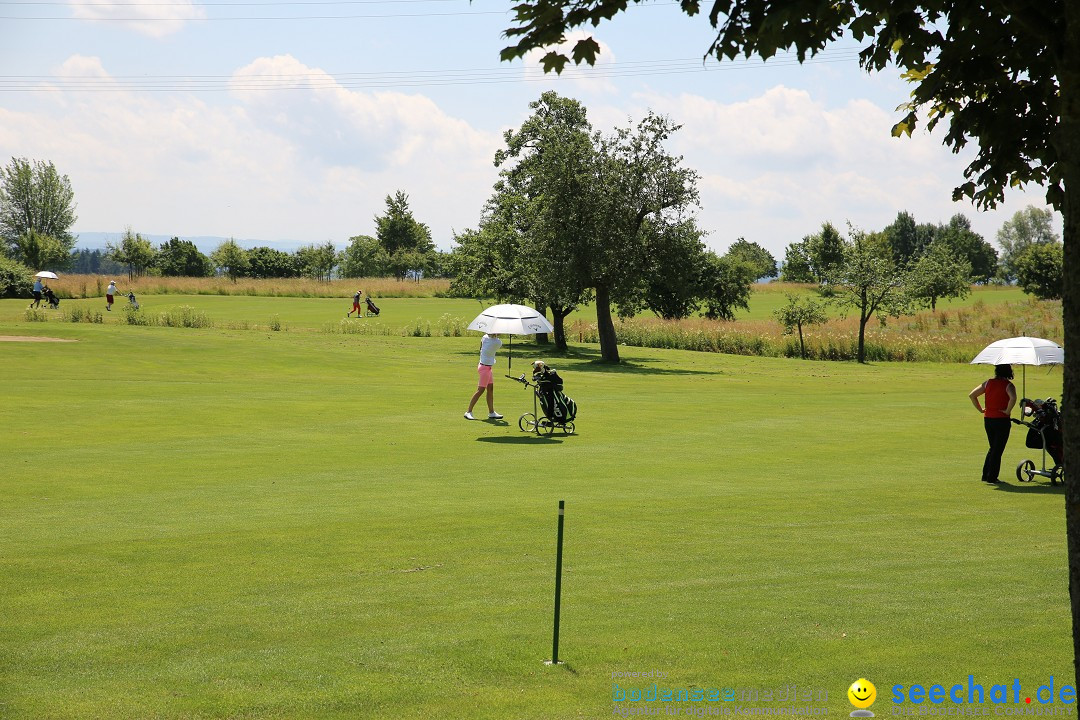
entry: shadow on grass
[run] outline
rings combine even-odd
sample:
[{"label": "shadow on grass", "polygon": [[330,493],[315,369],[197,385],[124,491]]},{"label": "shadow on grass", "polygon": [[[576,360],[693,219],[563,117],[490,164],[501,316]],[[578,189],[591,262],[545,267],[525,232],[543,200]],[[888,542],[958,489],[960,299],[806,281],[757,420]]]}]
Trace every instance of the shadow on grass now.
[{"label": "shadow on grass", "polygon": [[543,436],[538,436],[533,433],[518,436],[502,437],[481,437],[477,438],[477,442],[484,442],[496,444],[561,444],[563,439]]},{"label": "shadow on grass", "polygon": [[1064,495],[1065,491],[1064,485],[1053,485],[1038,483],[1026,483],[1012,484],[1002,481],[994,485],[995,489],[1002,492],[1006,492],[1022,494],[1051,494]]},{"label": "shadow on grass", "polygon": [[[664,362],[659,359],[646,358],[622,359],[618,364],[604,361],[598,348],[571,347],[564,353],[554,352],[554,345],[538,345],[534,343],[523,343],[515,346],[514,363],[501,364],[496,368],[505,367],[504,375],[516,377],[522,373],[529,377],[533,360],[542,359],[556,367],[560,360],[579,361],[566,369],[575,372],[591,372],[625,374],[644,374],[678,376],[693,375],[724,375],[722,370],[680,369],[655,367],[654,364]],[[454,354],[473,357],[478,354],[474,351],[458,351]],[[504,343],[503,350],[508,348]]]}]

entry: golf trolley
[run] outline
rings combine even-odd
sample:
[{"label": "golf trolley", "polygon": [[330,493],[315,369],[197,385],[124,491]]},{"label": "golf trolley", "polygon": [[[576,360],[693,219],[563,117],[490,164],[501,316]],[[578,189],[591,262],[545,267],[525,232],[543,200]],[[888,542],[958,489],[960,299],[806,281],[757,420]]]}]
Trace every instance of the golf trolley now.
[{"label": "golf trolley", "polygon": [[[552,435],[555,429],[560,429],[566,435],[574,435],[575,427],[573,420],[576,415],[576,404],[561,393],[561,382],[559,390],[544,388],[537,382],[531,382],[523,375],[516,377],[507,374],[506,377],[533,389],[534,412],[522,414],[518,421],[519,429],[524,432],[534,432],[538,435]],[[574,414],[566,415],[567,402]]]},{"label": "golf trolley", "polygon": [[[1051,485],[1064,482],[1063,451],[1063,440],[1061,430],[1061,414],[1054,398],[1032,400],[1025,398],[1020,403],[1022,417],[1028,421],[1013,419],[1013,422],[1028,429],[1025,443],[1027,447],[1042,450],[1042,468],[1037,470],[1034,461],[1027,459],[1018,464],[1015,477],[1021,482],[1032,482],[1036,476],[1049,478]],[[1055,464],[1048,471],[1045,460],[1048,452]]]}]

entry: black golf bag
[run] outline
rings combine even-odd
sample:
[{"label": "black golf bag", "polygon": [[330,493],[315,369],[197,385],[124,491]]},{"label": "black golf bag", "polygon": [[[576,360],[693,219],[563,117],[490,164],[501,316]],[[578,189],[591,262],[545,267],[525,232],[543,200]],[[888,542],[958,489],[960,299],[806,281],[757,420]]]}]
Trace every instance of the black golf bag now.
[{"label": "black golf bag", "polygon": [[1028,448],[1037,449],[1045,449],[1050,454],[1056,465],[1061,465],[1063,461],[1063,455],[1062,418],[1055,399],[1049,398],[1045,400],[1025,400],[1022,404],[1022,414],[1030,415],[1029,428],[1025,443]]},{"label": "black golf bag", "polygon": [[366,300],[367,309],[368,313],[378,316],[380,314],[380,310],[375,304],[370,297],[367,297]]},{"label": "black golf bag", "polygon": [[537,386],[536,392],[539,403],[544,414],[550,421],[556,424],[563,424],[574,421],[576,417],[577,407],[576,402],[563,393],[563,381],[555,370],[548,368],[533,374],[533,379]]},{"label": "black golf bag", "polygon": [[59,308],[60,300],[50,288],[44,288],[43,296],[47,301],[50,308],[55,309]]}]

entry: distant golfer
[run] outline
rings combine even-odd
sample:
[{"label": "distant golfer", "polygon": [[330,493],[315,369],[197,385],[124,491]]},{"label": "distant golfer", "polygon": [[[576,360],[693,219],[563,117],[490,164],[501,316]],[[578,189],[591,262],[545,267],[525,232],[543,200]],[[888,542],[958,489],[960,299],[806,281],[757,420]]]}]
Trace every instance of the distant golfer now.
[{"label": "distant golfer", "polygon": [[118,292],[115,281],[110,281],[107,289],[106,290],[107,310],[110,311],[113,304],[115,296]]},{"label": "distant golfer", "polygon": [[[1011,427],[1011,411],[1016,401],[1016,390],[1011,380],[1014,375],[1010,364],[995,365],[995,376],[976,387],[969,394],[969,398],[974,406],[984,417],[984,426],[989,445],[982,471],[982,481],[992,484],[998,483],[1002,455],[1009,439]],[[984,396],[985,409],[979,402],[979,396]]]},{"label": "distant golfer", "polygon": [[496,351],[501,347],[502,343],[497,334],[484,334],[481,343],[480,359],[477,368],[479,378],[478,383],[478,388],[471,398],[466,412],[463,417],[468,420],[475,420],[472,411],[479,398],[486,392],[486,398],[489,411],[488,419],[502,419],[503,415],[496,412],[493,405],[493,369],[496,359]]},{"label": "distant golfer", "polygon": [[357,317],[363,317],[363,312],[360,304],[360,300],[363,293],[363,290],[357,290],[353,297],[352,309],[347,313],[347,317],[351,317],[351,313],[355,311],[357,313]]},{"label": "distant golfer", "polygon": [[34,300],[28,307],[40,307],[40,303],[42,298],[43,286],[41,278],[35,278],[32,291]]}]

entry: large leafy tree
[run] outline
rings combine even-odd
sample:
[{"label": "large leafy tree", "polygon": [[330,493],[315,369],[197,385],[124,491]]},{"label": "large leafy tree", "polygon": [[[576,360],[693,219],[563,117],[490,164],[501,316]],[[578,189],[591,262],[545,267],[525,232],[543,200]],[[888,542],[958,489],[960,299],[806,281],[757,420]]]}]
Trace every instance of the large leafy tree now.
[{"label": "large leafy tree", "polygon": [[1018,283],[1025,292],[1041,299],[1057,299],[1061,297],[1063,280],[1063,248],[1060,242],[1032,244],[1015,259],[1014,264]]},{"label": "large leafy tree", "polygon": [[250,265],[246,250],[241,247],[232,237],[221,243],[210,255],[211,260],[215,267],[234,282],[249,271]]},{"label": "large leafy tree", "polygon": [[349,238],[349,243],[339,256],[339,269],[341,276],[346,278],[377,277],[382,275],[386,270],[389,257],[376,238],[364,235],[360,235]]},{"label": "large leafy tree", "polygon": [[910,311],[911,307],[907,289],[909,282],[906,274],[900,269],[891,255],[891,248],[885,237],[875,237],[853,228],[844,250],[844,260],[828,279],[835,289],[835,301],[840,307],[853,310],[858,313],[859,323],[857,358],[859,363],[865,363],[865,331],[870,319],[876,315],[880,318],[887,316],[896,317]]},{"label": "large leafy tree", "polygon": [[785,251],[785,257],[780,276],[781,281],[797,283],[811,283],[815,281],[806,244],[805,240],[789,244]]},{"label": "large leafy tree", "polygon": [[[637,292],[620,301],[618,309],[620,316],[631,317],[644,307],[663,319],[672,320],[686,318],[696,311],[704,298],[715,290],[710,261],[716,254],[706,251],[703,241],[704,232],[698,227],[694,217],[669,222],[663,219],[647,222],[642,228],[647,246],[643,270]],[[753,273],[749,265],[745,265],[747,276]]]},{"label": "large leafy tree", "polygon": [[609,362],[619,362],[617,339],[611,313],[612,303],[632,303],[640,288],[648,257],[648,233],[644,232],[646,222],[662,223],[683,216],[688,208],[697,202],[697,173],[682,166],[682,157],[671,155],[664,147],[665,141],[680,127],[667,118],[650,113],[633,127],[617,129],[614,134],[599,139],[592,197],[594,211],[591,227],[578,260],[586,285],[594,289],[598,332],[602,357]]},{"label": "large leafy tree", "polygon": [[302,270],[299,259],[296,255],[265,246],[256,246],[245,251],[247,262],[246,275],[253,278],[285,278],[300,277]]},{"label": "large leafy tree", "polygon": [[126,266],[129,278],[143,275],[150,267],[154,265],[157,257],[157,250],[149,240],[128,228],[118,244],[107,243],[107,252],[109,259]]},{"label": "large leafy tree", "polygon": [[296,252],[296,259],[303,275],[309,277],[326,281],[330,281],[333,269],[337,263],[338,255],[332,241],[319,245],[313,244],[301,247]]},{"label": "large leafy tree", "polygon": [[15,251],[12,255],[30,267],[39,268],[62,269],[68,266],[71,260],[70,252],[60,241],[55,238],[31,229],[16,238],[13,245]]},{"label": "large leafy tree", "polygon": [[[928,126],[946,125],[945,143],[957,151],[973,140],[978,149],[953,194],[954,199],[970,198],[983,207],[993,207],[1003,199],[1007,187],[1032,183],[1045,185],[1048,204],[1064,213],[1063,304],[1064,345],[1080,348],[1080,3],[1070,0],[849,0],[715,0],[707,16],[717,33],[707,52],[719,59],[758,55],[767,59],[780,50],[793,49],[801,61],[846,36],[864,44],[859,63],[870,72],[898,66],[915,86],[893,134],[910,134],[925,111]],[[559,46],[571,29],[612,19],[629,6],[628,0],[522,0],[515,7],[515,25],[505,32],[515,44],[503,50],[503,59],[517,58],[534,49]],[[1080,483],[1075,479],[1080,463],[1080,353],[1066,353],[1063,398],[1065,463],[1074,479],[1066,483],[1066,513],[1073,625],[1074,673],[1080,684]],[[571,52],[575,62],[594,62],[600,46],[588,35],[576,41]],[[545,69],[560,70],[570,57],[554,49],[542,57]],[[695,16],[703,9],[700,0],[680,0],[683,11]]]},{"label": "large leafy tree", "polygon": [[917,303],[930,307],[932,311],[936,311],[936,302],[943,298],[955,298],[966,297],[970,292],[971,267],[967,260],[956,254],[945,241],[933,241],[909,266],[907,290],[911,298]]},{"label": "large leafy tree", "polygon": [[1033,206],[1028,207],[1015,213],[1009,220],[1005,221],[995,237],[1002,250],[1000,261],[1002,278],[1008,281],[1016,280],[1018,276],[1017,267],[1017,260],[1029,247],[1039,244],[1051,244],[1060,242],[1060,238],[1053,226],[1053,215],[1051,211]]},{"label": "large leafy tree", "polygon": [[585,107],[577,101],[548,90],[529,106],[533,112],[518,129],[504,133],[506,147],[496,153],[495,164],[502,169],[489,204],[483,229],[501,252],[502,285],[507,289],[517,287],[518,297],[531,298],[540,309],[551,311],[556,349],[566,350],[564,322],[567,315],[591,297],[590,284],[582,271],[585,249],[595,227],[595,189],[593,182],[598,153]]},{"label": "large leafy tree", "polygon": [[197,248],[193,242],[174,237],[160,245],[157,253],[156,266],[163,276],[184,277],[205,277],[213,274],[213,267],[210,259]]},{"label": "large leafy tree", "polygon": [[886,227],[883,232],[892,252],[894,261],[899,265],[905,265],[921,255],[933,238],[934,228],[928,225],[921,225],[916,222],[914,216],[909,212],[902,210],[892,224]]},{"label": "large leafy tree", "polygon": [[757,243],[748,241],[740,237],[726,251],[725,256],[745,263],[752,267],[755,274],[754,279],[776,277],[778,273],[776,260],[769,251]]},{"label": "large leafy tree", "polygon": [[826,283],[844,261],[844,253],[845,249],[844,240],[839,231],[830,222],[824,222],[819,232],[804,238],[812,272],[817,282]]},{"label": "large leafy tree", "polygon": [[749,310],[750,286],[757,277],[755,268],[739,259],[725,255],[721,257],[713,253],[707,253],[701,281],[702,288],[703,314],[710,319],[734,320],[734,314],[737,309]]},{"label": "large leafy tree", "polygon": [[964,214],[955,214],[947,224],[938,226],[934,234],[934,242],[945,243],[954,254],[967,262],[971,268],[970,281],[978,283],[987,283],[997,274],[998,256],[992,245],[979,234],[972,230],[970,221]]},{"label": "large leafy tree", "polygon": [[803,328],[826,323],[828,318],[824,303],[816,300],[808,295],[796,293],[786,293],[787,303],[783,306],[774,310],[773,315],[784,328],[786,334],[798,333],[800,352],[800,358],[806,359],[805,343]]},{"label": "large leafy tree", "polygon": [[12,158],[11,162],[0,172],[0,237],[15,257],[20,258],[18,247],[19,239],[31,232],[55,239],[67,254],[73,249],[76,239],[69,230],[76,221],[74,195],[70,181],[66,175],[60,175],[52,162],[32,161],[25,158]]},{"label": "large leafy tree", "polygon": [[386,213],[375,218],[377,239],[389,256],[389,264],[400,281],[411,270],[420,270],[425,256],[435,250],[429,226],[416,220],[409,206],[409,197],[402,191],[397,191],[394,196],[386,196]]}]

